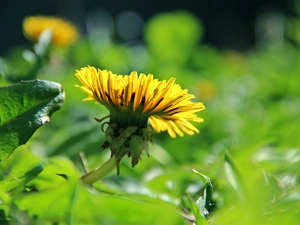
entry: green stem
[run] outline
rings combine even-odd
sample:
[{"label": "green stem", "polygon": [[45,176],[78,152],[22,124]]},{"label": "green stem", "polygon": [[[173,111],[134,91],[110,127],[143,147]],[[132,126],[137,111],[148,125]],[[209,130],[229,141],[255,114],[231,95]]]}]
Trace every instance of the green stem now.
[{"label": "green stem", "polygon": [[90,185],[103,178],[107,175],[115,168],[116,164],[115,160],[115,156],[112,156],[110,159],[103,164],[92,171],[84,175],[80,178],[83,184],[88,185]]}]

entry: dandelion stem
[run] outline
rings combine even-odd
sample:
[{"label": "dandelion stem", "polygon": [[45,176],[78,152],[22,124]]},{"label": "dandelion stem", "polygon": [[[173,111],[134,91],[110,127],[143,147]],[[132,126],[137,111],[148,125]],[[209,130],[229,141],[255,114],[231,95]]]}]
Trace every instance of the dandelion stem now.
[{"label": "dandelion stem", "polygon": [[100,166],[88,173],[84,175],[80,178],[84,185],[90,185],[103,178],[111,172],[115,167],[116,166],[115,161],[115,156],[112,156],[110,159]]}]

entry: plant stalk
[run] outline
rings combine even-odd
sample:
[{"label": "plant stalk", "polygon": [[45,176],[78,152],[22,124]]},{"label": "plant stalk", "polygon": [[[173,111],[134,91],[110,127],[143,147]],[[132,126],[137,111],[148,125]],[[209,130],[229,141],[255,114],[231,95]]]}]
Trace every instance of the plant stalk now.
[{"label": "plant stalk", "polygon": [[90,185],[103,178],[107,175],[115,168],[116,164],[115,160],[115,156],[112,156],[110,159],[100,166],[88,173],[82,176],[80,179],[84,185]]}]

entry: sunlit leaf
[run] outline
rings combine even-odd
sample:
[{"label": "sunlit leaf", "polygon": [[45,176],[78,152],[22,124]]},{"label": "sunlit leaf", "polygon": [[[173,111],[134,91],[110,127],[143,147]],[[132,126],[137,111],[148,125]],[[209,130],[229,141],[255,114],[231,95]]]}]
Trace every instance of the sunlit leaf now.
[{"label": "sunlit leaf", "polygon": [[16,84],[0,87],[0,160],[7,158],[18,146],[26,143],[27,141],[39,127],[50,121],[50,118],[53,113],[61,108],[64,100],[64,92],[60,84],[48,81],[38,80],[33,80],[31,81],[24,81]]},{"label": "sunlit leaf", "polygon": [[[42,172],[39,178],[48,179],[52,178],[48,176],[54,176],[59,173],[58,179],[54,182],[57,184],[51,188],[39,189],[39,192],[32,193],[18,197],[14,201],[19,211],[15,212],[17,216],[23,211],[27,211],[30,217],[35,217],[36,221],[76,224],[147,224],[183,224],[183,219],[177,211],[176,206],[157,199],[146,196],[138,198],[133,195],[122,196],[105,194],[83,186],[78,181],[78,175],[76,170],[70,161],[65,158],[55,158],[50,162],[52,169],[52,175],[48,171],[45,177]],[[70,179],[66,180],[59,175],[64,174]],[[38,187],[39,179],[35,179]]]},{"label": "sunlit leaf", "polygon": [[[23,210],[28,211],[29,216],[34,216],[45,221],[54,221],[58,222],[62,221],[66,222],[72,221],[73,206],[76,201],[77,189],[79,184],[77,178],[79,175],[73,165],[67,158],[57,157],[52,159],[49,163],[52,167],[50,172],[49,170],[45,177],[42,172],[40,175],[42,180],[53,180],[52,176],[56,178],[52,188],[41,189],[40,188],[38,192],[26,194],[15,199],[14,202],[19,210]],[[62,177],[56,174],[64,174],[71,179],[66,180]],[[39,181],[38,178],[35,182],[37,187],[39,186]]]}]

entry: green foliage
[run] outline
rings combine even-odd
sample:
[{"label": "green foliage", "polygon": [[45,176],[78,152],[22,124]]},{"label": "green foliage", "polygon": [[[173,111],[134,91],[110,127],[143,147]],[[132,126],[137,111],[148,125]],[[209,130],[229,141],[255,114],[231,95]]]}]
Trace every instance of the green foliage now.
[{"label": "green foliage", "polygon": [[196,202],[197,205],[201,214],[203,217],[207,217],[209,214],[209,209],[210,209],[212,205],[211,201],[212,201],[213,190],[213,186],[210,180],[210,178],[201,173],[200,173],[194,169],[193,170],[194,172],[198,174],[205,185],[204,192],[203,196],[199,197]]},{"label": "green foliage", "polygon": [[60,85],[54,82],[38,80],[32,81],[23,81],[19,83],[6,86],[0,88],[0,137],[1,135],[0,144],[0,161],[6,158],[20,145],[25,144],[36,130],[50,120],[51,115],[62,106],[64,99],[64,93]]},{"label": "green foliage", "polygon": [[146,27],[145,34],[145,38],[151,52],[155,57],[158,60],[162,63],[182,64],[186,62],[189,58],[194,49],[197,45],[202,35],[203,30],[202,26],[198,20],[192,15],[188,13],[181,11],[176,12],[160,14],[155,17],[150,21]]},{"label": "green foliage", "polygon": [[[296,224],[300,217],[300,186],[299,181],[300,137],[300,94],[299,90],[300,56],[299,48],[286,40],[271,41],[245,52],[219,50],[201,43],[202,30],[201,23],[192,15],[186,12],[170,12],[155,16],[145,25],[145,44],[119,44],[115,39],[101,40],[108,34],[98,37],[103,30],[95,28],[73,46],[64,49],[53,46],[40,55],[35,53],[36,59],[42,57],[43,64],[39,64],[35,74],[42,81],[27,81],[0,88],[1,128],[0,140],[10,133],[4,130],[15,128],[16,133],[31,136],[37,127],[42,125],[40,118],[50,117],[52,113],[60,107],[63,99],[62,86],[66,94],[65,103],[48,124],[38,129],[29,141],[0,163],[0,219],[8,224],[200,224],[237,224],[241,225],[264,224]],[[80,102],[86,96],[73,86],[78,83],[74,75],[75,70],[88,64],[120,74],[127,74],[132,70],[152,74],[159,79],[167,79],[173,76],[182,87],[186,88],[205,104],[206,110],[198,114],[206,120],[198,126],[200,134],[173,139],[165,133],[155,134],[149,148],[150,157],[143,153],[141,162],[133,169],[129,159],[124,158],[120,164],[121,175],[117,176],[115,171],[91,186],[83,186],[78,178],[107,161],[111,152],[100,150],[105,135],[101,129],[101,125],[92,118],[102,118],[108,114],[105,108],[92,102]],[[19,59],[13,57],[0,60],[0,73],[12,71],[6,62],[16,63]],[[0,143],[1,157],[5,158],[14,150],[4,151]],[[2,75],[0,85],[6,85],[11,81]],[[26,127],[29,120],[36,127],[29,132]],[[27,65],[20,62],[18,70],[27,71]],[[13,138],[9,138],[9,144],[16,143]]]},{"label": "green foliage", "polygon": [[27,80],[36,79],[39,69],[43,66],[44,62],[48,56],[48,52],[51,42],[52,33],[50,30],[46,30],[41,33],[38,42],[33,45],[31,49],[21,47],[17,47],[13,48],[7,53],[5,57],[0,57],[0,76],[2,76],[7,80],[14,83],[23,80]]}]

